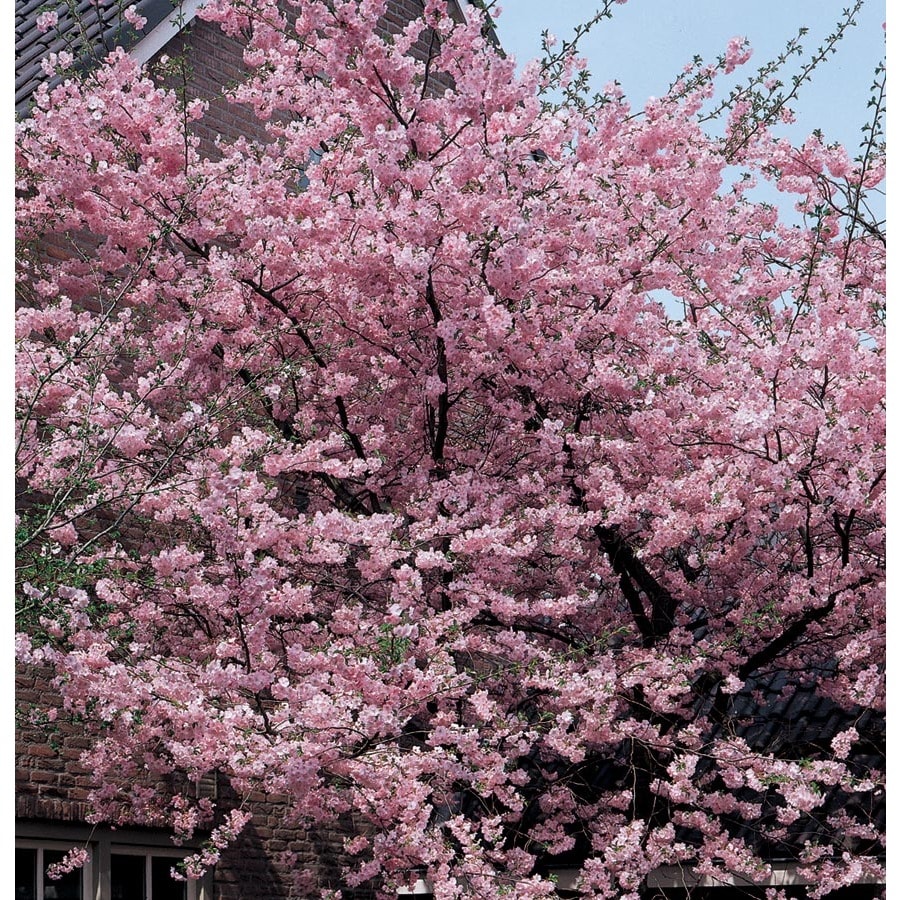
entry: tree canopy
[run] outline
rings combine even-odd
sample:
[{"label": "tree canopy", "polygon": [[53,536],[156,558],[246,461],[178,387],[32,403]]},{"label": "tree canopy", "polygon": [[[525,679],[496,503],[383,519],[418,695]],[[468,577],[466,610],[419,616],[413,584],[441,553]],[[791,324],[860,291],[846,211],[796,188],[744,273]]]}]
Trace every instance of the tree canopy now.
[{"label": "tree canopy", "polygon": [[[423,875],[440,898],[553,895],[552,868],[576,860],[582,897],[638,898],[649,874],[667,864],[703,875],[763,877],[771,857],[796,856],[818,895],[882,871],[877,807],[884,766],[865,729],[884,708],[884,235],[863,200],[883,180],[879,96],[861,157],[813,136],[797,147],[776,132],[788,106],[772,72],[752,73],[720,109],[716,134],[706,120],[719,77],[748,60],[743,42],[680,75],[667,95],[635,110],[619,92],[588,96],[574,46],[518,72],[489,38],[475,9],[459,24],[438,0],[391,41],[377,35],[378,0],[210,0],[200,15],[247,40],[245,77],[226,92],[265,124],[265,137],[199,142],[205,104],[116,51],[92,71],[40,89],[16,140],[20,293],[17,320],[20,660],[54,667],[68,711],[86,722],[96,819],[164,824],[182,836],[214,828],[187,874],[211,865],[250,815],[152,785],[217,772],[239,792],[286,796],[297,824],[331,823],[350,810],[362,823],[345,883],[395,887]],[[761,725],[797,691],[812,691],[838,713],[839,729],[805,745],[773,741]],[[754,184],[769,182],[785,199],[778,207],[752,199]],[[429,26],[426,58],[409,52]]]}]

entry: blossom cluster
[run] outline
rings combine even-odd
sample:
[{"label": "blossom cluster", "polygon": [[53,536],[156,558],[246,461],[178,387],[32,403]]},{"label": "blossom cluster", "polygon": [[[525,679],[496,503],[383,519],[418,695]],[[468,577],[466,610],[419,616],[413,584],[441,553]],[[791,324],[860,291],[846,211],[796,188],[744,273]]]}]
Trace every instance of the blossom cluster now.
[{"label": "blossom cluster", "polygon": [[[170,795],[156,784],[221,773],[240,796],[286,796],[294,823],[322,828],[351,811],[365,826],[347,845],[346,884],[374,883],[383,893],[425,876],[439,898],[552,896],[553,857],[579,852],[583,897],[635,897],[660,865],[765,879],[764,844],[793,847],[822,892],[878,872],[876,797],[884,770],[870,751],[884,697],[884,244],[876,227],[861,227],[860,197],[882,177],[877,153],[859,163],[815,137],[796,147],[738,109],[722,137],[706,133],[698,117],[709,86],[674,91],[636,111],[615,91],[602,103],[553,109],[543,101],[540,66],[516,67],[485,39],[478,11],[459,24],[437,0],[389,43],[375,29],[385,3],[367,0],[278,4],[271,0],[211,0],[200,16],[247,42],[244,77],[220,101],[254,111],[264,137],[223,139],[208,153],[196,133],[208,110],[117,50],[96,71],[43,88],[17,134],[21,305],[16,320],[22,598],[30,615],[17,642],[19,660],[54,666],[68,715],[81,716],[93,739],[83,761],[96,776],[93,819],[169,826],[180,840],[212,827],[210,842],[187,861],[188,878],[211,866],[247,823],[252,809]],[[788,705],[810,693],[842,723],[833,733],[773,743],[760,727]],[[736,165],[798,203],[802,225],[751,199]],[[738,39],[726,48],[725,70],[744,64],[750,49]],[[426,23],[436,35],[426,62],[412,52]]]}]

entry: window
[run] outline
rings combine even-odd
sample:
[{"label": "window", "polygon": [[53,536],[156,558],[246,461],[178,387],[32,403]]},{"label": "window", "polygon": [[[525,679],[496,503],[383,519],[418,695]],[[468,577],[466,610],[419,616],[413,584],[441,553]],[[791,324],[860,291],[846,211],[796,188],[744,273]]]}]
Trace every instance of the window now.
[{"label": "window", "polygon": [[411,889],[406,887],[398,889],[398,898],[411,897],[414,895],[414,900],[433,900],[432,886],[426,881],[419,877]]},{"label": "window", "polygon": [[195,900],[196,894],[191,884],[173,879],[171,871],[181,856],[162,855],[157,851],[149,852],[139,849],[117,847],[112,845],[110,857],[110,900]]},{"label": "window", "polygon": [[15,848],[15,900],[86,900],[90,895],[90,886],[92,882],[90,862],[82,869],[77,869],[56,880],[49,879],[46,874],[48,866],[60,862],[71,845],[53,844],[40,845],[34,842],[20,842]]},{"label": "window", "polygon": [[[16,840],[14,900],[210,900],[211,879],[207,877],[199,881],[180,881],[172,876],[173,867],[192,850],[174,848],[165,835],[125,831],[94,830],[57,826],[44,826],[53,833],[46,840],[33,832]],[[55,881],[47,877],[47,867],[60,861],[72,847],[84,847],[90,852],[90,861],[82,868],[73,870]]]}]

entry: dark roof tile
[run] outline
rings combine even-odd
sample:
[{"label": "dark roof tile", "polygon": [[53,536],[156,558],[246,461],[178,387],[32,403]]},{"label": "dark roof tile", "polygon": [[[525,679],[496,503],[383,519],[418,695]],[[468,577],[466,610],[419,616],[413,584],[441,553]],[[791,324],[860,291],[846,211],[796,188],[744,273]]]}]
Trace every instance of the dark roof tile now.
[{"label": "dark roof tile", "polygon": [[[67,3],[55,3],[44,0],[16,0],[16,111],[21,116],[27,114],[31,98],[38,85],[47,79],[38,61],[50,52],[70,51],[81,69],[89,68],[94,59],[104,56],[116,46],[132,47],[174,10],[171,0],[81,0],[73,7]],[[148,20],[145,27],[139,35],[122,19],[123,12],[131,7]],[[43,33],[37,26],[37,18],[44,11],[56,11],[59,24]]]}]

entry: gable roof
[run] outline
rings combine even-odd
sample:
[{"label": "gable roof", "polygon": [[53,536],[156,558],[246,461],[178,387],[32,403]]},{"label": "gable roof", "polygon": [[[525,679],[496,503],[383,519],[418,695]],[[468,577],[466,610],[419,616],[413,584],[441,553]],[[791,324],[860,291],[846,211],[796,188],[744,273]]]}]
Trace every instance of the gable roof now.
[{"label": "gable roof", "polygon": [[[76,0],[16,0],[15,45],[16,58],[15,93],[16,112],[21,116],[27,114],[31,98],[38,85],[48,80],[41,66],[42,60],[48,53],[71,52],[77,67],[87,68],[119,45],[132,50],[145,41],[158,26],[175,17],[180,19],[181,27],[192,18],[198,4],[195,0],[191,11],[174,4],[169,0]],[[130,8],[148,21],[139,34],[124,18],[123,13]],[[39,15],[47,12],[56,13],[58,24],[43,32],[38,24]]]},{"label": "gable roof", "polygon": [[[70,52],[78,68],[87,69],[117,46],[123,47],[141,63],[146,62],[172,38],[193,20],[203,0],[63,0],[16,0],[15,46],[16,60],[15,85],[15,106],[17,115],[21,117],[28,115],[32,96],[39,85],[48,80],[40,62],[50,53]],[[449,11],[457,21],[464,21],[469,0],[448,0]],[[138,33],[124,18],[125,11],[131,9],[148,21]],[[58,24],[43,32],[38,25],[38,17],[44,12],[55,12]],[[48,79],[51,84],[59,79]],[[497,42],[492,29],[491,36]]]}]

